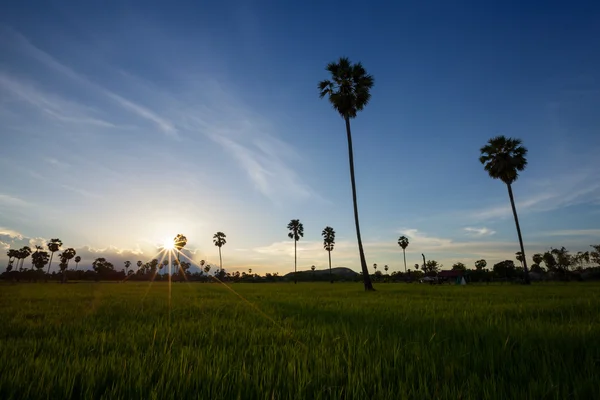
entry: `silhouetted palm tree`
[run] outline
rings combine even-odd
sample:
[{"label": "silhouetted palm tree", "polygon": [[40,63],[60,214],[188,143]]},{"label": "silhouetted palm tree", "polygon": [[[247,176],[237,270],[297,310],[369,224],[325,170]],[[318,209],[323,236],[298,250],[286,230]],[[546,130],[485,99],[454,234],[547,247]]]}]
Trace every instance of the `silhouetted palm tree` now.
[{"label": "silhouetted palm tree", "polygon": [[315,278],[315,273],[316,267],[317,266],[313,265],[311,267],[313,278],[313,282]]},{"label": "silhouetted palm tree", "polygon": [[402,248],[403,252],[404,262],[405,270],[405,274],[407,270],[406,265],[406,261],[405,250],[409,244],[409,241],[407,237],[405,236],[400,236],[398,240],[398,245]]},{"label": "silhouetted palm tree", "polygon": [[182,249],[184,248],[187,243],[187,238],[183,235],[178,233],[174,239],[174,247],[177,251],[177,259],[179,262],[179,257]]},{"label": "silhouetted palm tree", "polygon": [[[168,267],[168,260],[166,259],[164,259],[162,263],[162,265],[161,269],[164,268],[165,268],[165,272],[166,270],[167,265]],[[164,276],[164,273],[163,274]]]},{"label": "silhouetted palm tree", "polygon": [[333,283],[332,271],[331,258],[331,251],[333,251],[335,243],[335,230],[331,227],[327,226],[322,232],[324,243],[324,248],[328,253],[329,264],[330,276],[330,282]]},{"label": "silhouetted palm tree", "polygon": [[25,246],[18,250],[19,254],[19,257],[21,261],[21,264],[20,269],[23,269],[24,262],[26,258],[30,256],[32,252],[31,248],[29,246]]},{"label": "silhouetted palm tree", "polygon": [[81,261],[81,257],[80,256],[76,256],[74,260],[76,264],[75,272],[76,270],[77,272],[78,265]]},{"label": "silhouetted palm tree", "polygon": [[535,264],[539,265],[543,262],[543,258],[542,254],[538,253],[537,253],[533,255],[532,259]]},{"label": "silhouetted palm tree", "polygon": [[138,260],[136,264],[138,268],[136,272],[137,273],[139,273],[141,271],[143,264],[144,263],[140,260]]},{"label": "silhouetted palm tree", "polygon": [[368,103],[371,97],[370,90],[374,83],[373,77],[366,72],[361,63],[352,64],[348,58],[343,57],[337,62],[328,63],[326,69],[331,75],[331,80],[322,80],[318,86],[320,98],[327,96],[334,109],[341,115],[345,122],[347,136],[350,172],[357,239],[365,290],[374,290],[368,271],[367,264],[362,243],[359,221],[355,179],[353,149],[350,122]]},{"label": "silhouetted palm tree", "polygon": [[47,244],[47,246],[51,254],[50,256],[50,260],[48,266],[47,274],[49,274],[51,267],[53,256],[54,253],[59,250],[63,243],[60,239],[56,238],[57,239],[51,239]]},{"label": "silhouetted palm tree", "polygon": [[519,251],[515,253],[516,258],[521,264],[521,266],[523,266],[523,262],[524,256],[523,258],[523,253]]},{"label": "silhouetted palm tree", "polygon": [[489,140],[487,144],[480,149],[481,153],[479,160],[481,162],[491,178],[502,180],[507,186],[508,191],[518,236],[521,252],[523,259],[523,266],[525,277],[525,283],[530,284],[529,276],[523,242],[513,195],[512,185],[518,178],[518,173],[526,168],[527,164],[526,156],[527,154],[527,149],[521,145],[521,139],[507,138],[503,136],[498,136]]},{"label": "silhouetted palm tree", "polygon": [[286,228],[291,232],[288,233],[288,237],[294,240],[294,262],[295,266],[294,275],[294,283],[297,284],[297,242],[303,235],[303,224],[297,219],[292,219]]},{"label": "silhouetted palm tree", "polygon": [[214,244],[219,248],[220,269],[222,270],[222,262],[221,247],[226,244],[226,235],[222,232],[218,232],[214,234],[213,239]]},{"label": "silhouetted palm tree", "polygon": [[128,270],[131,265],[131,262],[129,261],[125,261],[124,264],[125,271],[126,273],[126,277],[128,274]]},{"label": "silhouetted palm tree", "polygon": [[475,261],[475,266],[477,270],[484,270],[487,265],[487,264],[486,260],[482,259]]},{"label": "silhouetted palm tree", "polygon": [[8,262],[7,270],[9,273],[11,269],[12,271],[14,260],[18,258],[18,251],[14,249],[9,249],[6,253],[9,259]]},{"label": "silhouetted palm tree", "polygon": [[32,259],[33,265],[39,270],[37,271],[42,271],[46,264],[48,264],[50,255],[47,252],[43,251],[36,251],[36,252],[32,254]]},{"label": "silhouetted palm tree", "polygon": [[388,265],[386,265],[385,264],[384,269],[386,272],[386,274],[389,269]]}]

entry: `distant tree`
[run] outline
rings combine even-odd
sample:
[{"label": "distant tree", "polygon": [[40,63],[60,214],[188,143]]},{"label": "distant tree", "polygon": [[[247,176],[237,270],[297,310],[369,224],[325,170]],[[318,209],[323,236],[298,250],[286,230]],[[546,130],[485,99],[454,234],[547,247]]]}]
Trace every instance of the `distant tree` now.
[{"label": "distant tree", "polygon": [[555,248],[551,249],[550,253],[553,257],[555,261],[555,267],[563,273],[566,273],[570,268],[572,264],[572,257],[569,252],[564,246],[560,249]]},{"label": "distant tree", "polygon": [[387,273],[389,269],[388,265],[386,265],[385,264],[384,269],[386,272]]},{"label": "distant tree", "polygon": [[515,254],[517,261],[518,261],[522,264],[520,265],[523,266],[524,257],[522,252],[520,251],[518,252],[515,253]]},{"label": "distant tree", "polygon": [[335,232],[333,228],[327,225],[322,232],[324,249],[328,252],[329,265],[330,277],[330,282],[333,283],[332,267],[331,262],[331,251],[333,251],[335,243]]},{"label": "distant tree", "polygon": [[527,164],[526,156],[527,154],[527,149],[521,145],[521,140],[499,136],[490,139],[488,143],[480,149],[481,153],[479,160],[491,178],[502,180],[507,186],[516,227],[518,235],[521,252],[526,284],[530,284],[523,242],[512,190],[512,185],[518,178],[518,173],[526,168]]},{"label": "distant tree", "polygon": [[131,262],[129,261],[125,261],[124,263],[124,267],[126,275],[128,275],[128,270],[131,265]]},{"label": "distant tree", "polygon": [[478,260],[475,263],[476,270],[480,271],[486,268],[487,264],[486,260],[482,259]]},{"label": "distant tree", "polygon": [[452,270],[465,271],[467,269],[465,264],[461,262],[457,262],[452,266]]},{"label": "distant tree", "polygon": [[92,264],[93,270],[97,273],[99,278],[102,278],[107,276],[112,272],[114,272],[114,268],[113,264],[108,261],[104,258],[97,258]]},{"label": "distant tree", "polygon": [[214,234],[213,239],[214,244],[219,248],[220,269],[222,269],[222,260],[221,249],[226,243],[226,235],[222,232],[218,232]]},{"label": "distant tree", "polygon": [[178,233],[174,239],[174,247],[177,251],[177,259],[179,262],[179,257],[182,249],[186,246],[187,242],[187,238],[183,235]]},{"label": "distant tree", "polygon": [[47,251],[37,251],[32,254],[32,260],[34,267],[39,270],[37,271],[42,271],[46,264],[48,264],[50,256]]},{"label": "distant tree", "polygon": [[76,250],[73,248],[68,248],[64,250],[60,257],[61,257],[61,260],[65,259],[64,260],[66,263],[68,269],[68,265],[71,259],[73,259],[76,255]]},{"label": "distant tree", "polygon": [[312,265],[311,268],[313,276],[313,280],[314,280],[316,267],[315,265]]},{"label": "distant tree", "polygon": [[584,265],[589,264],[590,262],[590,252],[588,251],[584,252],[578,251],[576,255],[572,256],[572,261],[573,265],[577,265],[577,270],[582,270]]},{"label": "distant tree", "polygon": [[546,251],[542,256],[543,261],[547,270],[551,272],[556,272],[557,270],[557,265],[556,261],[554,257],[550,251]]},{"label": "distant tree", "polygon": [[533,255],[532,258],[533,263],[536,264],[540,265],[543,261],[543,255],[539,253],[537,253]]},{"label": "distant tree", "polygon": [[297,242],[303,235],[304,230],[303,225],[298,219],[292,219],[286,228],[289,230],[288,237],[294,240],[294,283],[297,284]]},{"label": "distant tree", "polygon": [[414,268],[415,270],[419,270],[420,267],[419,264],[415,263],[417,264],[414,264]]},{"label": "distant tree", "polygon": [[9,249],[6,253],[9,259],[8,262],[7,271],[10,272],[13,268],[13,264],[16,259],[18,259],[19,254],[17,249]]},{"label": "distant tree", "polygon": [[398,240],[398,245],[402,248],[403,252],[404,262],[405,269],[405,273],[407,272],[406,265],[406,261],[405,250],[409,244],[409,241],[407,237],[405,236],[400,236]]},{"label": "distant tree", "polygon": [[591,246],[594,250],[589,253],[590,255],[590,262],[591,262],[600,266],[600,244],[596,244],[598,245],[591,245],[590,248]]},{"label": "distant tree", "polygon": [[76,268],[75,269],[77,272],[78,265],[81,261],[81,257],[80,256],[76,256],[74,260],[76,264]]},{"label": "distant tree", "polygon": [[164,259],[162,262],[161,266],[161,270],[163,268],[165,268],[165,272],[166,270],[167,265],[168,267],[168,263],[169,263],[167,259]]},{"label": "distant tree", "polygon": [[348,58],[343,57],[337,62],[330,62],[325,69],[331,74],[331,80],[323,80],[318,84],[320,98],[327,97],[335,110],[341,115],[345,122],[348,145],[350,172],[356,232],[363,279],[365,290],[374,290],[369,274],[361,237],[359,222],[355,177],[353,151],[350,120],[356,117],[358,112],[364,109],[371,97],[370,91],[374,83],[373,77],[367,73],[361,63],[352,64]]},{"label": "distant tree", "polygon": [[252,274],[252,270],[251,267],[249,270],[249,274]]},{"label": "distant tree", "polygon": [[59,251],[63,243],[60,239],[56,238],[57,239],[51,239],[47,244],[47,246],[51,254],[50,256],[50,260],[48,266],[47,274],[51,273],[50,272],[52,262],[53,254],[58,251]]},{"label": "distant tree", "polygon": [[493,270],[498,276],[502,276],[509,279],[515,276],[516,272],[516,268],[514,262],[511,260],[506,260],[495,264],[493,267]]},{"label": "distant tree", "polygon": [[211,268],[212,267],[208,264],[207,263],[204,267],[204,272],[208,274]]},{"label": "distant tree", "polygon": [[437,273],[442,266],[443,265],[439,264],[436,260],[428,260],[424,265],[423,272],[426,274]]},{"label": "distant tree", "polygon": [[21,264],[19,268],[21,271],[23,268],[24,262],[26,258],[30,256],[32,252],[31,248],[29,246],[25,246],[18,250],[19,255],[20,263]]}]

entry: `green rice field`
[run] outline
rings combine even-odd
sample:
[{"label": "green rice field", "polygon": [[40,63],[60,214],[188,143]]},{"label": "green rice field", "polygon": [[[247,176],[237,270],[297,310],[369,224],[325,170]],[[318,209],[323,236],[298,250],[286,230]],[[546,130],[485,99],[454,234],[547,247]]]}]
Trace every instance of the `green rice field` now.
[{"label": "green rice field", "polygon": [[364,292],[360,284],[303,283],[299,284],[177,284],[121,283],[66,283],[0,284],[0,399],[419,399],[600,399],[600,283],[541,284],[532,286],[504,285],[433,286],[418,284],[378,284],[375,292]]}]

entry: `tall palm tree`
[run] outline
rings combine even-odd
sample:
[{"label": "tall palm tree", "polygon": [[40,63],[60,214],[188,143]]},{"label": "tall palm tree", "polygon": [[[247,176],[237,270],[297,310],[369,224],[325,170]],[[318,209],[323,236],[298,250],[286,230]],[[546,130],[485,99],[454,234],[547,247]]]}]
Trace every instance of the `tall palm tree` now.
[{"label": "tall palm tree", "polygon": [[294,283],[297,284],[297,242],[303,235],[303,224],[297,219],[292,219],[286,228],[291,232],[288,233],[288,237],[294,240],[294,262],[295,266],[294,275]]},{"label": "tall palm tree", "polygon": [[139,272],[142,267],[143,263],[140,259],[136,264],[138,268],[138,270]]},{"label": "tall palm tree", "polygon": [[124,264],[125,269],[126,273],[126,277],[128,274],[128,270],[131,265],[131,262],[129,261],[125,261]]},{"label": "tall palm tree", "polygon": [[51,267],[53,256],[53,254],[59,250],[63,243],[60,239],[56,238],[57,239],[51,239],[47,244],[47,246],[51,254],[50,256],[50,260],[48,266],[47,274],[49,274]]},{"label": "tall palm tree", "polygon": [[80,256],[76,256],[74,260],[76,264],[75,272],[76,270],[77,272],[78,265],[81,261],[81,257]]},{"label": "tall palm tree", "polygon": [[6,253],[9,259],[8,261],[7,271],[10,271],[8,268],[10,267],[11,270],[13,266],[14,260],[18,258],[18,251],[14,249],[9,249]]},{"label": "tall palm tree", "polygon": [[368,271],[367,264],[362,243],[359,221],[355,177],[353,151],[350,120],[356,117],[358,112],[364,109],[371,97],[370,90],[374,83],[374,78],[366,72],[361,63],[352,64],[348,58],[342,57],[336,62],[329,63],[326,67],[331,76],[331,80],[322,80],[318,86],[320,98],[327,96],[334,109],[341,115],[345,122],[348,146],[349,161],[355,224],[362,272],[365,290],[374,290]]},{"label": "tall palm tree", "polygon": [[386,272],[386,274],[389,269],[388,265],[386,265],[385,264],[384,269]]},{"label": "tall palm tree", "polygon": [[31,270],[33,271],[35,266],[34,263],[34,256],[42,250],[43,250],[43,247],[39,245],[35,245],[35,247],[36,251],[32,254],[32,259]]},{"label": "tall palm tree", "polygon": [[219,248],[220,269],[222,270],[222,260],[221,247],[226,244],[226,235],[222,232],[218,232],[214,234],[213,239],[214,244]]},{"label": "tall palm tree", "polygon": [[400,236],[398,240],[398,245],[402,248],[403,252],[404,259],[405,273],[407,272],[405,250],[409,244],[409,241],[407,237],[405,236]]},{"label": "tall palm tree", "polygon": [[[166,268],[168,265],[168,260],[166,259],[164,259],[162,263],[163,269],[164,267],[166,272]],[[163,274],[164,276],[164,271]]]},{"label": "tall palm tree", "polygon": [[64,258],[67,264],[67,268],[70,261],[70,260],[74,258],[76,254],[76,250],[73,248],[67,248],[67,249],[63,251],[62,255]]},{"label": "tall palm tree", "polygon": [[21,263],[20,269],[23,269],[24,262],[26,258],[30,256],[32,252],[31,248],[28,246],[23,246],[19,251],[19,252]]},{"label": "tall palm tree", "polygon": [[187,238],[183,235],[178,233],[174,239],[174,247],[177,251],[177,261],[179,261],[179,257],[182,249],[184,248],[187,243]]},{"label": "tall palm tree", "polygon": [[315,279],[315,273],[316,267],[317,266],[313,265],[311,267],[313,278],[313,282]]},{"label": "tall palm tree", "polygon": [[480,149],[481,155],[479,160],[491,178],[502,180],[507,186],[510,201],[513,213],[521,251],[526,284],[530,284],[530,281],[520,226],[513,196],[512,185],[518,178],[519,172],[524,170],[527,165],[527,149],[521,145],[522,143],[520,139],[508,138],[500,135],[489,140],[487,144]]},{"label": "tall palm tree", "polygon": [[333,228],[327,225],[322,232],[324,242],[324,248],[328,253],[329,264],[330,276],[330,281],[333,285],[332,269],[331,260],[331,251],[333,251],[335,243],[335,232]]}]

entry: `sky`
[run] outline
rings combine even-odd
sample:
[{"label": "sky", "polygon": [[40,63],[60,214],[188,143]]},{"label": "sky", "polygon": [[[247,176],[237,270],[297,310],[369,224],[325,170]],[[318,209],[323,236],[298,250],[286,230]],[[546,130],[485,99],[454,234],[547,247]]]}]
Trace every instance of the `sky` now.
[{"label": "sky", "polygon": [[478,160],[480,147],[498,134],[520,138],[528,149],[528,166],[513,186],[527,255],[563,246],[576,253],[600,242],[600,113],[600,2],[532,2],[510,1],[336,2],[226,1],[218,2],[42,1],[4,2],[0,7],[0,269],[7,265],[6,250],[58,238],[81,255],[84,269],[97,257],[105,257],[120,269],[124,260],[150,260],[164,241],[182,232],[188,239],[187,251],[195,259],[218,263],[218,251],[211,241],[215,231],[227,233],[222,260],[227,271],[292,272],[294,247],[286,228],[290,219],[301,219],[306,233],[298,244],[298,269],[328,266],[320,232],[329,225],[337,232],[332,266],[359,269],[344,122],[325,99],[318,98],[317,82],[327,78],[326,64],[343,56],[362,63],[375,80],[370,104],[352,122],[360,222],[368,265],[389,265],[390,272],[405,270],[397,237],[405,235],[411,240],[406,253],[408,268],[421,261],[421,252],[448,268],[459,260],[470,266],[480,257],[492,263],[513,258],[519,247],[505,184],[489,178]]}]

